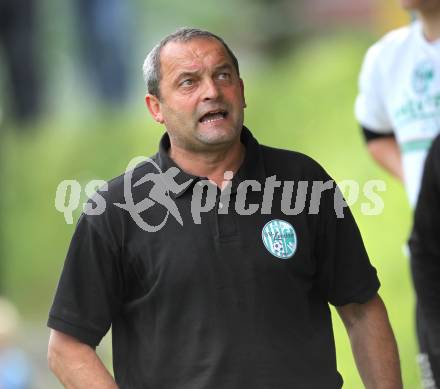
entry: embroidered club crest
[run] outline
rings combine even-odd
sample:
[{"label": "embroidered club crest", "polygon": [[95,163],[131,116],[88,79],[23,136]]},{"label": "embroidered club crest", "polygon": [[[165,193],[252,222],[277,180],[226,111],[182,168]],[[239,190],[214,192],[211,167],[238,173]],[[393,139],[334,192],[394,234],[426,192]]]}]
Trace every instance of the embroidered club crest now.
[{"label": "embroidered club crest", "polygon": [[276,257],[282,259],[286,259],[290,258],[295,254],[297,247],[297,235],[292,225],[285,221],[277,219],[267,222],[262,230],[262,238],[264,245],[269,252]]}]

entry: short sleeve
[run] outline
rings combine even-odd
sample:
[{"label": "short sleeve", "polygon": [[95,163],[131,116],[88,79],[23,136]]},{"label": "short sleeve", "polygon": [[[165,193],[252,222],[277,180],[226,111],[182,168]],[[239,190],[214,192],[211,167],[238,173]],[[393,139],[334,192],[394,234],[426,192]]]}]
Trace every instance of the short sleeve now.
[{"label": "short sleeve", "polygon": [[367,128],[368,130],[382,134],[389,134],[393,132],[393,127],[386,108],[385,97],[383,91],[384,81],[381,73],[380,64],[380,58],[382,45],[380,41],[370,48],[366,53],[359,77],[359,91],[355,103],[355,114],[356,118],[363,128]]},{"label": "short sleeve", "polygon": [[71,242],[50,312],[48,322],[49,327],[72,336],[93,347],[97,346],[110,327],[112,319],[119,309],[121,304],[122,284],[118,263],[119,259],[119,254],[115,244],[107,240],[104,233],[98,229],[99,224],[93,223],[83,214],[79,220]]},{"label": "short sleeve", "polygon": [[318,270],[320,286],[328,302],[337,307],[351,303],[365,303],[375,296],[380,286],[376,270],[371,264],[361,237],[360,232],[349,208],[345,207],[343,217],[338,217],[335,211],[334,200],[335,190],[340,197],[341,195],[338,187],[333,191],[326,191],[325,196],[321,202],[318,243],[317,244]]}]

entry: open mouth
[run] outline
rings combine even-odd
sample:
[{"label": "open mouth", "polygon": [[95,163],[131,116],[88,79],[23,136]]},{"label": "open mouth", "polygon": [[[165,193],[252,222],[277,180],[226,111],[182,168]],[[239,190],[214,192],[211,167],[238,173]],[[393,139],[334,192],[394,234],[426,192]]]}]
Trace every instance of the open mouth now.
[{"label": "open mouth", "polygon": [[202,116],[199,120],[200,123],[208,123],[224,119],[227,117],[228,113],[227,111],[223,110],[215,110],[217,111],[212,111],[207,113]]}]

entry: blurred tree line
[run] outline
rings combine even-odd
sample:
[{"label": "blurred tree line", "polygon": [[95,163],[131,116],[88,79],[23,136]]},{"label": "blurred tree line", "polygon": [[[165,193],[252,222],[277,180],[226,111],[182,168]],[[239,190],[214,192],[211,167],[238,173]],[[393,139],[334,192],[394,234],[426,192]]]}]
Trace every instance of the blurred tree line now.
[{"label": "blurred tree line", "polygon": [[[181,26],[193,26],[208,29],[224,37],[234,49],[239,49],[241,57],[250,57],[253,63],[259,59],[275,59],[285,56],[299,43],[303,43],[308,38],[329,28],[351,27],[371,29],[373,19],[383,27],[383,20],[398,17],[396,2],[385,2],[374,0],[363,0],[355,3],[344,0],[251,0],[212,2],[165,0],[73,0],[61,2],[56,0],[0,0],[0,119],[13,117],[31,122],[42,113],[65,113],[100,109],[103,105],[111,111],[123,108],[127,101],[144,91],[140,68],[146,54],[161,37]],[[352,20],[346,13],[357,12],[358,17]]]}]

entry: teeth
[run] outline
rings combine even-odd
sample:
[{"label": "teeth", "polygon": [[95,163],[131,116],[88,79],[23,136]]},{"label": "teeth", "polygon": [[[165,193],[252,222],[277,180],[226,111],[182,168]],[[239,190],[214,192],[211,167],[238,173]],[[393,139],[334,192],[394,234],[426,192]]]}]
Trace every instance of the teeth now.
[{"label": "teeth", "polygon": [[215,113],[210,113],[204,116],[201,121],[205,123],[208,123],[223,119],[225,116],[223,113],[219,112]]},{"label": "teeth", "polygon": [[203,122],[207,123],[210,123],[221,119],[219,118],[215,119],[210,119],[206,121]]}]

